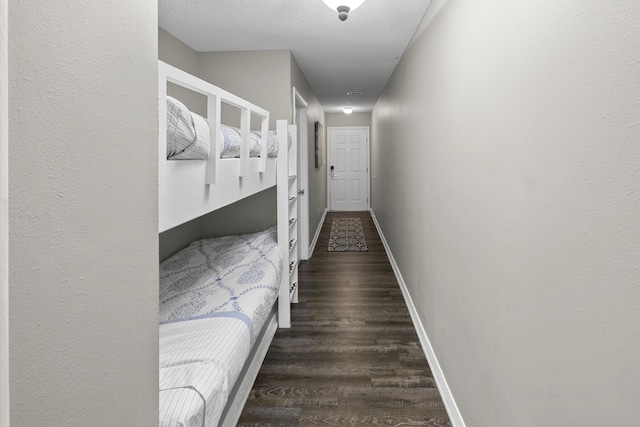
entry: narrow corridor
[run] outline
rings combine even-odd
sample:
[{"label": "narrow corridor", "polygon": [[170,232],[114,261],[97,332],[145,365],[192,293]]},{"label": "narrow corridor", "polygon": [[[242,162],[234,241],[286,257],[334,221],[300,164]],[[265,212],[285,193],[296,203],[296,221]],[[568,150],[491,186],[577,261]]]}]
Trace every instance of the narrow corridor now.
[{"label": "narrow corridor", "polygon": [[[245,426],[375,425],[394,426],[451,426],[450,422],[423,352],[399,287],[381,241],[369,212],[328,213],[311,260],[302,263],[299,270],[300,302],[292,307],[292,328],[278,330],[254,385],[238,425]],[[369,249],[365,252],[327,252],[332,219],[337,217],[360,217]]]}]

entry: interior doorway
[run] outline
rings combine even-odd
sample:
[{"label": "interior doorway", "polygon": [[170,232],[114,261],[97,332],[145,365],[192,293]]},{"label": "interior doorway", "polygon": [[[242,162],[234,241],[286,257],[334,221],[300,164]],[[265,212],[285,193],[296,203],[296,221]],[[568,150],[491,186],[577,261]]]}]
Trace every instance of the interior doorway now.
[{"label": "interior doorway", "polygon": [[308,104],[294,86],[293,91],[294,118],[293,122],[297,126],[298,158],[298,210],[298,240],[300,243],[298,246],[298,255],[301,260],[309,260],[309,211],[308,174]]}]

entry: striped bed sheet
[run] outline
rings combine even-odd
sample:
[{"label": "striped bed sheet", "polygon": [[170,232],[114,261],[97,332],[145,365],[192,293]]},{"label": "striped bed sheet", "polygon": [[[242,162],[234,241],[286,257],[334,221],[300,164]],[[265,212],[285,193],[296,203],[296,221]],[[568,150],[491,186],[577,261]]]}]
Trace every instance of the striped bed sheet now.
[{"label": "striped bed sheet", "polygon": [[[210,155],[212,141],[210,129],[207,119],[191,111],[182,103],[171,96],[167,96],[167,146],[166,155],[169,160],[207,160]],[[234,158],[240,156],[241,138],[240,129],[222,124],[218,132],[222,142],[219,155],[223,158]],[[249,141],[249,157],[259,157],[262,145],[262,138],[259,132],[251,131]],[[268,131],[267,151],[268,157],[277,157],[279,146],[275,131]]]},{"label": "striped bed sheet", "polygon": [[242,369],[251,349],[249,332],[244,322],[233,318],[207,318],[166,324],[160,326],[160,372],[159,377],[160,395],[160,426],[166,427],[185,426],[216,426],[231,390]]},{"label": "striped bed sheet", "polygon": [[160,426],[216,426],[232,389],[241,372],[255,340],[266,321],[276,299],[282,270],[281,255],[276,242],[276,229],[245,235],[198,240],[160,264]]}]

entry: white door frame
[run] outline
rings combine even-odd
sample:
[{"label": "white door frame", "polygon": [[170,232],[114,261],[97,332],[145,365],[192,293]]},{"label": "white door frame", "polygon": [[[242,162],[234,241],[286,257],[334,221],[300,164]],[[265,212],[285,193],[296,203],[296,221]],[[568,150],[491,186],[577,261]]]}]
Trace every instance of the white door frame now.
[{"label": "white door frame", "polygon": [[298,205],[298,240],[300,243],[298,246],[299,260],[309,260],[309,205],[308,182],[308,104],[294,86],[293,88],[293,124],[297,125],[298,159],[298,188],[299,192]]},{"label": "white door frame", "polygon": [[331,130],[336,129],[362,130],[366,130],[366,139],[365,143],[366,151],[366,170],[367,192],[366,190],[367,197],[366,210],[370,210],[370,196],[371,190],[370,167],[370,128],[367,126],[342,126],[338,127],[327,127],[327,174],[326,178],[327,186],[327,206],[330,211],[331,209],[331,185],[330,166],[328,163],[328,156],[331,151],[330,140],[329,136]]},{"label": "white door frame", "polygon": [[0,0],[0,427],[9,427],[10,410],[9,401],[9,342],[8,261],[8,190],[8,60],[8,0]]}]

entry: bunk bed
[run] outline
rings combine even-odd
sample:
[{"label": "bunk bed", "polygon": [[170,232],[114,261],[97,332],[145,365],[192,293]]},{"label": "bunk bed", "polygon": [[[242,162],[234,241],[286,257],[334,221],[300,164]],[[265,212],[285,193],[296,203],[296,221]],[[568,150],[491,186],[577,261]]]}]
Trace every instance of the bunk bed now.
[{"label": "bunk bed", "polygon": [[[277,120],[275,132],[269,130],[269,112],[220,88],[159,60],[159,232],[165,231],[271,187],[277,186],[277,226],[262,232],[197,240],[160,264],[160,374],[160,426],[231,426],[236,424],[276,329],[290,327],[290,303],[297,300],[297,203],[295,126],[288,125],[286,120]],[[193,113],[179,100],[167,95],[167,87],[170,82],[206,97],[206,117]],[[225,106],[229,106],[240,115],[234,127],[222,123]]]}]

